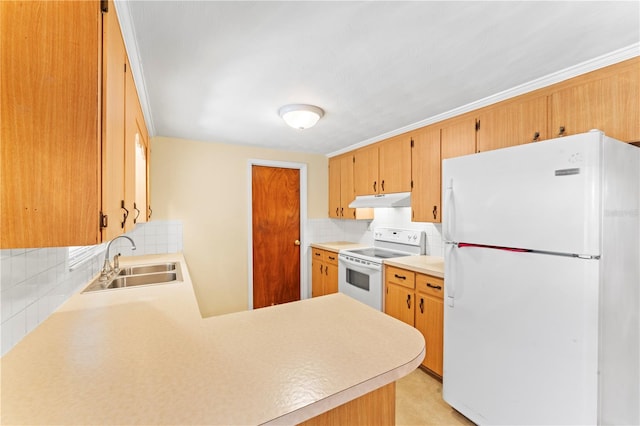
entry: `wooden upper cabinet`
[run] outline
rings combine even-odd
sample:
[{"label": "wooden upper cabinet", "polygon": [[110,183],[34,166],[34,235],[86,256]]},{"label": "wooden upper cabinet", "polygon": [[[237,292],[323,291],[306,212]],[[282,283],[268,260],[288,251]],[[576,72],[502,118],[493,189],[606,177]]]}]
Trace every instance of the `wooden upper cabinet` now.
[{"label": "wooden upper cabinet", "polygon": [[99,219],[100,197],[100,112],[99,95],[101,20],[100,3],[96,1],[87,2],[1,1],[0,6],[0,36],[1,62],[0,109],[2,113],[0,155],[0,248],[26,248],[98,244],[100,240]]},{"label": "wooden upper cabinet", "polygon": [[125,190],[124,194],[125,206],[130,213],[125,225],[124,231],[128,232],[133,229],[136,217],[139,217],[137,210],[136,196],[137,184],[136,180],[137,174],[137,146],[140,142],[141,134],[137,121],[138,109],[140,108],[137,93],[129,64],[125,57],[125,119],[124,158],[124,183]]},{"label": "wooden upper cabinet", "polygon": [[358,149],[355,152],[354,177],[354,182],[356,195],[373,195],[379,193],[378,169],[379,167],[379,152],[377,144]]},{"label": "wooden upper cabinet", "polygon": [[411,190],[411,134],[407,133],[392,138],[384,141],[379,144],[379,184],[378,193],[388,193],[407,192]]},{"label": "wooden upper cabinet", "polygon": [[451,158],[476,153],[476,119],[474,115],[466,115],[461,117],[457,117],[440,123],[441,133],[441,151],[442,159]]},{"label": "wooden upper cabinet", "polygon": [[149,181],[149,169],[150,163],[149,159],[150,155],[149,138],[141,108],[139,108],[136,117],[137,136],[135,146],[135,197],[134,208],[136,215],[134,218],[134,223],[148,222],[150,210]]},{"label": "wooden upper cabinet", "polygon": [[354,152],[336,157],[329,158],[329,217],[343,219],[373,219],[373,209],[354,209],[347,207],[355,199],[354,178]]},{"label": "wooden upper cabinet", "polygon": [[340,214],[342,218],[351,219],[356,219],[356,209],[349,208],[348,205],[355,199],[354,178],[354,155],[352,154],[341,156],[340,161],[341,170],[340,179],[340,203],[341,207]]},{"label": "wooden upper cabinet", "polygon": [[412,210],[412,221],[423,222],[441,222],[441,163],[440,140],[440,129],[438,125],[421,128],[411,133],[414,142],[412,150],[412,180],[413,184],[411,200]]},{"label": "wooden upper cabinet", "polygon": [[511,101],[501,103],[497,106],[480,109],[478,113],[477,152],[482,152],[532,142],[548,139],[547,126],[547,95],[537,95],[535,96],[523,96]]},{"label": "wooden upper cabinet", "polygon": [[341,157],[333,157],[329,159],[328,171],[329,177],[329,218],[340,218],[341,198]]},{"label": "wooden upper cabinet", "polygon": [[133,214],[133,203],[125,202],[125,171],[126,99],[126,52],[119,24],[113,3],[108,2],[109,12],[103,14],[103,31],[102,70],[103,74],[102,103],[102,214],[107,217],[105,222],[106,226],[102,228],[102,240],[107,241],[125,232],[126,221],[132,222]]},{"label": "wooden upper cabinet", "polygon": [[[575,79],[575,84],[552,93],[550,103],[550,114],[551,118],[550,131],[552,137],[582,133],[594,129],[602,130],[609,136],[622,141],[631,142],[640,142],[640,59],[636,58],[614,67],[615,72],[597,71]],[[594,76],[603,75],[595,80]]]}]

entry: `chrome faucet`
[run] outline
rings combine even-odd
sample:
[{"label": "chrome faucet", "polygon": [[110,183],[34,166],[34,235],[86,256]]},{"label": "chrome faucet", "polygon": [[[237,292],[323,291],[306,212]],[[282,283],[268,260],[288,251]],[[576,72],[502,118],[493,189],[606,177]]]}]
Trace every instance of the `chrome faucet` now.
[{"label": "chrome faucet", "polygon": [[120,235],[111,240],[108,244],[106,250],[104,263],[101,272],[100,277],[100,281],[107,281],[113,274],[118,272],[119,266],[118,258],[120,254],[114,255],[114,259],[115,269],[111,264],[109,258],[110,247],[113,242],[119,238],[124,238],[130,241],[132,246],[132,250],[136,250],[136,246],[134,241],[129,237],[124,235]]}]

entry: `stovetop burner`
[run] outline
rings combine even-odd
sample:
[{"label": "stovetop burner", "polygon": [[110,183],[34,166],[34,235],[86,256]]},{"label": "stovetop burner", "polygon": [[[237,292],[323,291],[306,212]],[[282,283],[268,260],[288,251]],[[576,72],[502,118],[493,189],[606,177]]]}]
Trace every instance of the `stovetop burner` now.
[{"label": "stovetop burner", "polygon": [[378,258],[383,259],[389,259],[393,258],[407,256],[411,253],[403,253],[391,251],[373,247],[369,247],[371,248],[357,249],[353,250],[349,250],[349,253],[352,254],[360,255]]}]

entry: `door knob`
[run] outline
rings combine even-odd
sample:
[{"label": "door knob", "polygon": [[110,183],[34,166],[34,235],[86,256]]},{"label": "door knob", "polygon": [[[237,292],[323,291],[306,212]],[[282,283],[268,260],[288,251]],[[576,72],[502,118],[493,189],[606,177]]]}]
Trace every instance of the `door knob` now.
[{"label": "door knob", "polygon": [[295,240],[294,243],[296,246],[300,246],[301,244],[300,240]]}]

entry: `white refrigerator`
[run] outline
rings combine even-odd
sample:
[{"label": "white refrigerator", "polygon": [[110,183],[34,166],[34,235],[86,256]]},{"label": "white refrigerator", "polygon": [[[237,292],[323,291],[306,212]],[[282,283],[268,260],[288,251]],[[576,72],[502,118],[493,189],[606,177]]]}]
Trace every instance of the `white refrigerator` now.
[{"label": "white refrigerator", "polygon": [[445,282],[443,396],[446,402],[477,424],[539,425],[596,424],[640,424],[640,148],[606,137],[601,131],[592,132],[450,159],[443,161],[443,235],[445,242]]}]

